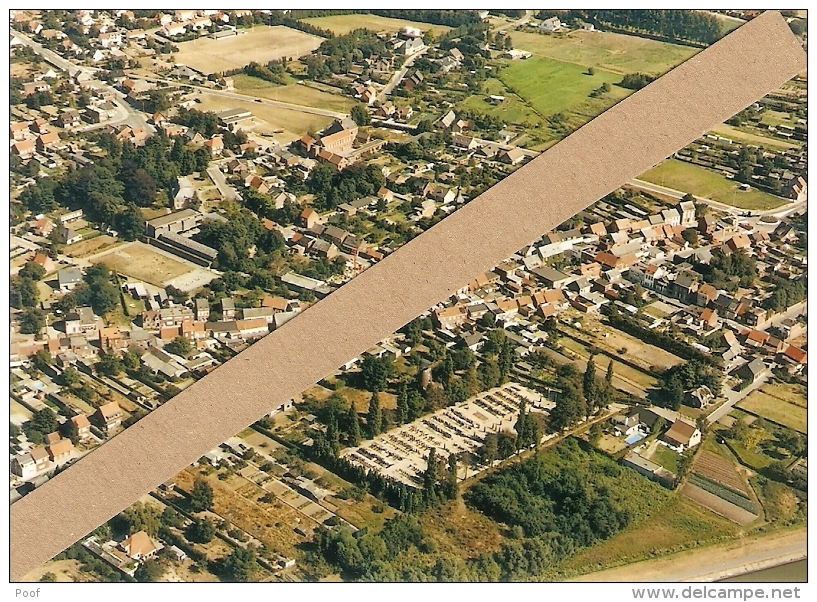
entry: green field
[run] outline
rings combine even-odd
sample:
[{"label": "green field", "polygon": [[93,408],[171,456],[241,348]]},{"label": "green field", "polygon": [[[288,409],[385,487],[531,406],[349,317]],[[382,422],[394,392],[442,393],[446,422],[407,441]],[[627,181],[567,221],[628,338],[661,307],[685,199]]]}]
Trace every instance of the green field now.
[{"label": "green field", "polygon": [[293,84],[282,86],[273,84],[261,79],[242,74],[234,76],[235,90],[240,93],[263,98],[338,112],[348,112],[355,103],[349,98],[315,89],[302,84]]},{"label": "green field", "polygon": [[740,408],[758,415],[778,424],[788,427],[802,433],[807,432],[807,411],[805,407],[793,404],[758,390],[756,390],[738,404]]},{"label": "green field", "polygon": [[[512,91],[520,96],[536,111],[545,117],[568,111],[591,118],[605,110],[627,95],[631,92],[613,85],[620,80],[620,76],[608,71],[597,69],[593,75],[587,74],[587,69],[579,65],[546,58],[533,57],[529,59],[509,62],[499,73],[500,80]],[[589,96],[592,91],[602,86],[605,82],[612,86],[611,91],[600,98],[592,99]]]},{"label": "green field", "polygon": [[388,18],[369,14],[348,14],[304,19],[302,21],[331,31],[336,34],[341,35],[348,33],[354,30],[363,28],[378,32],[382,31],[393,32],[398,31],[407,26],[417,28],[423,31],[430,31],[436,36],[449,31],[450,27],[426,23],[422,23],[405,20]]},{"label": "green field", "polygon": [[763,210],[772,209],[783,205],[788,201],[754,189],[747,191],[738,191],[738,183],[727,179],[722,175],[711,170],[675,159],[669,159],[639,177],[639,179],[689,193],[743,209],[752,210]]},{"label": "green field", "polygon": [[[509,124],[534,126],[543,123],[542,118],[529,106],[512,92],[497,78],[489,78],[483,88],[484,94],[471,95],[458,106],[461,108],[474,110],[497,117]],[[498,95],[505,96],[505,100],[500,103],[493,103],[488,100],[490,95]]]},{"label": "green field", "polygon": [[767,394],[780,399],[786,402],[805,408],[807,407],[807,392],[804,386],[797,384],[790,384],[779,382],[777,383],[767,383],[761,387],[761,391]]},{"label": "green field", "polygon": [[556,570],[565,578],[601,570],[719,541],[734,535],[737,530],[735,525],[682,497],[676,495],[647,518],[636,523],[608,540],[582,551],[556,566]]},{"label": "green field", "polygon": [[759,135],[744,131],[727,124],[721,124],[712,129],[712,132],[720,136],[728,138],[734,141],[740,141],[761,146],[770,147],[773,149],[783,149],[796,148],[800,145],[769,137]]},{"label": "green field", "polygon": [[698,50],[693,48],[660,42],[638,37],[605,32],[574,31],[568,34],[544,34],[521,32],[511,32],[514,47],[533,53],[535,57],[547,58],[576,64],[585,67],[592,67],[621,75],[628,73],[641,72],[653,75],[661,75],[694,55]]}]

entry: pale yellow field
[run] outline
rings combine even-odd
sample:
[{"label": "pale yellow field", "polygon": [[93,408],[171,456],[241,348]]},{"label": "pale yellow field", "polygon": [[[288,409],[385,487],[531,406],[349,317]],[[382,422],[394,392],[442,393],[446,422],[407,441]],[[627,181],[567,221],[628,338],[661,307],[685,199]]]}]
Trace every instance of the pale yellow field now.
[{"label": "pale yellow field", "polygon": [[178,44],[180,51],[174,55],[176,61],[207,74],[240,68],[251,62],[264,63],[284,57],[298,58],[310,53],[323,42],[323,38],[282,26],[272,27],[257,25],[250,30],[240,30],[239,35],[217,40],[204,37]]}]

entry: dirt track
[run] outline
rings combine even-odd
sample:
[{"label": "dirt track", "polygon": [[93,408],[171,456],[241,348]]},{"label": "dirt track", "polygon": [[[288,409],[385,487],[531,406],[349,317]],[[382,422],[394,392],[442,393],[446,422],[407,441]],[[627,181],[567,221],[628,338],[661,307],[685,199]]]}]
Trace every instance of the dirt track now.
[{"label": "dirt track", "polygon": [[710,582],[806,558],[807,552],[807,532],[805,527],[798,530],[772,534],[767,536],[741,539],[711,547],[691,550],[654,560],[645,561],[587,575],[574,580],[581,582]]}]

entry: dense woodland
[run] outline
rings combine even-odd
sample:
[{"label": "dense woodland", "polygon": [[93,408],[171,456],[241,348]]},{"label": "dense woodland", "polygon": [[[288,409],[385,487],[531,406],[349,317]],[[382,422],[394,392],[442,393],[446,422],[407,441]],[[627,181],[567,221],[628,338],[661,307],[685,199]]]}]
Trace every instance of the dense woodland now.
[{"label": "dense woodland", "polygon": [[711,44],[718,40],[722,35],[720,24],[717,18],[702,11],[683,10],[586,10],[587,18],[603,25],[656,35],[672,41],[686,41],[704,44]]}]

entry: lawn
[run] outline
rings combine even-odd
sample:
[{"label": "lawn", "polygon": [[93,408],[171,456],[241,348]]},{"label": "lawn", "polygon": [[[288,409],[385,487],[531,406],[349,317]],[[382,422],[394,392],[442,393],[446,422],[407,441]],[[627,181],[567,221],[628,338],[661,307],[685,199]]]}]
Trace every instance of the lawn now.
[{"label": "lawn", "polygon": [[[499,78],[507,88],[521,97],[537,112],[544,117],[571,110],[585,115],[589,99],[604,105],[598,114],[631,92],[612,85],[621,80],[620,75],[597,68],[593,75],[589,75],[586,68],[580,65],[542,57],[533,57],[526,60],[508,61],[499,73]],[[589,96],[592,91],[601,87],[604,82],[612,86],[611,91],[598,99],[590,99]]]},{"label": "lawn", "polygon": [[346,34],[354,30],[363,28],[378,32],[396,32],[407,26],[417,28],[423,31],[430,31],[436,36],[449,31],[451,27],[383,17],[369,14],[347,14],[304,19],[301,21],[329,30],[338,35]]},{"label": "lawn", "polygon": [[689,193],[743,209],[752,210],[764,210],[776,208],[787,203],[784,199],[753,189],[748,191],[739,191],[739,184],[712,170],[675,159],[670,159],[658,165],[639,177],[639,179]]},{"label": "lawn", "polygon": [[650,460],[660,465],[674,474],[677,474],[678,469],[677,465],[679,454],[663,445],[658,444]]},{"label": "lawn", "polygon": [[604,542],[582,551],[558,565],[557,571],[566,578],[651,558],[722,540],[735,534],[737,530],[734,524],[679,496],[675,495],[669,502],[652,512],[651,516],[635,524]]},{"label": "lawn", "polygon": [[177,44],[179,51],[175,56],[175,61],[208,74],[240,68],[254,61],[262,64],[284,57],[297,58],[310,53],[323,42],[323,38],[281,26],[270,27],[259,25],[249,30],[239,30],[239,35],[217,40],[205,37]]},{"label": "lawn", "polygon": [[234,78],[235,90],[240,93],[262,98],[333,111],[347,113],[355,103],[349,98],[325,92],[300,84],[293,84],[282,86],[273,84],[264,80],[238,73]]},{"label": "lawn", "polygon": [[686,60],[699,51],[694,48],[655,41],[639,37],[606,32],[573,31],[567,34],[558,34],[554,35],[522,32],[512,32],[511,36],[513,41],[514,47],[531,52],[536,56],[577,64],[585,68],[592,67],[621,75],[636,72],[641,72],[656,76],[662,74]]},{"label": "lawn", "polygon": [[734,141],[740,141],[761,146],[769,147],[773,149],[783,149],[796,148],[800,145],[769,137],[762,136],[744,131],[727,124],[721,124],[712,129],[713,133],[723,137],[728,138]]},{"label": "lawn", "polygon": [[107,235],[100,235],[95,237],[78,242],[68,246],[65,249],[65,254],[69,257],[81,258],[101,251],[118,243],[116,239]]},{"label": "lawn", "polygon": [[807,433],[807,411],[805,407],[790,403],[759,390],[755,390],[737,405],[741,408],[756,414],[776,423],[793,429],[801,433]]}]

